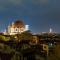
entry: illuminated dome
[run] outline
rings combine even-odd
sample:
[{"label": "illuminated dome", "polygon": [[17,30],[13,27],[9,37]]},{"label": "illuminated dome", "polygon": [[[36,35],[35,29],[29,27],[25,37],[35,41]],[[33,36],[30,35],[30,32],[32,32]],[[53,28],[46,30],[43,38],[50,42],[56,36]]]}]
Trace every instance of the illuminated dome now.
[{"label": "illuminated dome", "polygon": [[15,21],[14,26],[15,27],[20,28],[25,27],[24,23],[22,22],[24,21],[19,20]]},{"label": "illuminated dome", "polygon": [[19,20],[16,21],[11,23],[13,24],[9,25],[7,29],[4,33],[5,35],[5,32],[10,35],[20,34],[25,31],[28,31],[29,29],[28,25],[25,25],[23,21]]}]

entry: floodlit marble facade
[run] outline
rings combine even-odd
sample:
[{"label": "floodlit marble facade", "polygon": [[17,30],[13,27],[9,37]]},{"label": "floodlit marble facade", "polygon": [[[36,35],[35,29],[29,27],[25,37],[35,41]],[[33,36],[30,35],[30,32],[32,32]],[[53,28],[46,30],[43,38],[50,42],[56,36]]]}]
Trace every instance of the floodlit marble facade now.
[{"label": "floodlit marble facade", "polygon": [[19,21],[12,22],[12,24],[8,26],[7,30],[3,33],[7,34],[6,33],[10,35],[20,34],[25,31],[29,30],[29,25],[25,25],[23,22],[19,20]]}]

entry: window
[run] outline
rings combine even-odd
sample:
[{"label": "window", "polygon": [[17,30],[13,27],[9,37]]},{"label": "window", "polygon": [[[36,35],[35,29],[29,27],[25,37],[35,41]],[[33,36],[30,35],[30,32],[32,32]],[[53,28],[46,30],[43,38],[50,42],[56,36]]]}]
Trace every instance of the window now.
[{"label": "window", "polygon": [[15,28],[15,32],[19,32],[19,29],[17,28]]}]

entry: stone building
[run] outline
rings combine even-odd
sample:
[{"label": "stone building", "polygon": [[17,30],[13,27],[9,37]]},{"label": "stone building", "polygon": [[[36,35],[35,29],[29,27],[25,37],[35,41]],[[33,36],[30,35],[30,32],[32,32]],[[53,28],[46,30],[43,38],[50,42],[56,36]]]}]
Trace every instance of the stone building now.
[{"label": "stone building", "polygon": [[25,31],[29,30],[29,25],[25,25],[23,21],[18,20],[14,22],[12,22],[12,24],[8,26],[9,27],[5,30],[4,34],[15,35],[16,34],[20,34]]}]

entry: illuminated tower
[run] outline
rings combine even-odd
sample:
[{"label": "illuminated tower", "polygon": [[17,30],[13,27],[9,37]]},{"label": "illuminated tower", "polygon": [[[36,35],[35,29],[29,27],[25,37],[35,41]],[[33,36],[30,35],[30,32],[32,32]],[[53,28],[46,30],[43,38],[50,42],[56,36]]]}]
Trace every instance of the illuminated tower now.
[{"label": "illuminated tower", "polygon": [[29,25],[25,25],[25,31],[29,30]]},{"label": "illuminated tower", "polygon": [[50,28],[49,33],[52,33],[52,28]]}]

